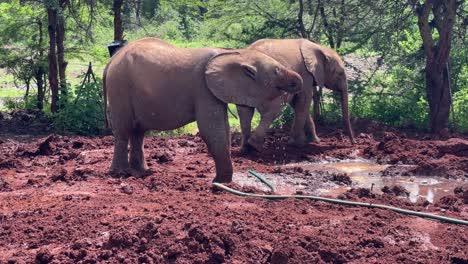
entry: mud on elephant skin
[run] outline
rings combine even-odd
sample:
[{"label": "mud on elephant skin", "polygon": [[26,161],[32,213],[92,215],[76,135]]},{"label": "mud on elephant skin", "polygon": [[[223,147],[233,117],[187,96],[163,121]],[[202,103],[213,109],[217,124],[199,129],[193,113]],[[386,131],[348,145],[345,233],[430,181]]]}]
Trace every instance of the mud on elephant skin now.
[{"label": "mud on elephant skin", "polygon": [[[319,86],[326,87],[341,94],[342,120],[351,142],[354,144],[355,140],[351,126],[348,105],[348,89],[347,80],[344,68],[344,63],[336,52],[330,49],[305,39],[263,39],[255,42],[248,47],[248,49],[260,51],[273,58],[294,71],[300,74],[304,82],[304,91],[293,96],[289,96],[288,100],[294,111],[294,122],[291,129],[290,137],[290,144],[298,146],[303,146],[306,141],[310,141],[319,142],[320,140],[316,134],[315,125],[310,115],[309,111],[312,101],[314,87]],[[255,131],[251,138],[251,121],[254,109],[243,106],[238,106],[239,115],[243,137],[242,150],[249,150],[252,141],[256,144],[255,148],[258,149],[258,145],[262,142],[265,135],[261,128],[260,132]],[[270,102],[266,109],[258,109],[261,115],[270,115],[273,119],[280,113],[282,105],[279,98],[274,101]]]},{"label": "mud on elephant skin", "polygon": [[[145,38],[128,44],[115,54],[104,70],[103,85],[104,103],[105,113],[108,101],[108,112],[110,124],[115,138],[113,159],[110,170],[115,173],[144,173],[147,169],[143,151],[144,132],[151,130],[165,131],[178,128],[196,120],[201,135],[215,161],[216,175],[214,182],[231,182],[233,170],[230,151],[230,135],[226,104],[231,103],[250,107],[263,108],[284,93],[296,93],[302,89],[302,79],[299,75],[263,53],[252,50],[227,50],[208,48],[192,49],[176,47],[162,40],[154,38]],[[130,144],[130,152],[128,156],[128,144]]]}]

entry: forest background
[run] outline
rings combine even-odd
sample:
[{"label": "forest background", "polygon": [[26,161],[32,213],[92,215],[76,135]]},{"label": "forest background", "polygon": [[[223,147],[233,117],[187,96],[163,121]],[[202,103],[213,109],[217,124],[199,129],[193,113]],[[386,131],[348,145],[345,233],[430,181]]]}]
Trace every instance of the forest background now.
[{"label": "forest background", "polygon": [[[158,37],[181,47],[207,47],[242,48],[259,39],[266,38],[306,38],[336,50],[344,59],[347,68],[350,96],[350,109],[352,117],[378,121],[397,127],[420,129],[443,135],[449,131],[468,132],[468,6],[464,0],[263,0],[252,1],[242,0],[102,0],[0,0],[0,110],[34,109],[44,113],[58,131],[89,135],[103,133],[103,123],[101,84],[102,70],[109,59],[108,44],[123,39],[130,41],[144,37]],[[318,87],[311,113],[319,123],[340,126],[340,108],[338,98],[324,87]],[[287,107],[273,125],[280,126],[291,120],[293,112]],[[194,132],[196,125],[192,124],[171,133]],[[231,126],[238,127],[238,121],[230,117]]]}]

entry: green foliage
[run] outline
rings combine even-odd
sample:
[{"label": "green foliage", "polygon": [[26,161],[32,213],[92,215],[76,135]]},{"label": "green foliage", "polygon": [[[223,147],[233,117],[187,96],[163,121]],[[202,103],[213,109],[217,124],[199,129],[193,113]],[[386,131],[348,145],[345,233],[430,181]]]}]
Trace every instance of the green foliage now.
[{"label": "green foliage", "polygon": [[44,30],[42,24],[42,19],[40,11],[32,5],[23,5],[18,1],[12,1],[8,3],[0,3],[0,68],[5,68],[9,74],[13,76],[15,81],[19,81],[23,83],[31,82],[35,71],[38,67],[46,67],[46,58],[43,52],[45,41],[40,42],[40,29]]},{"label": "green foliage", "polygon": [[37,105],[37,99],[35,95],[31,95],[26,98],[8,97],[3,98],[3,104],[5,108],[6,109],[10,111],[14,110],[27,109],[36,109]]},{"label": "green foliage", "polygon": [[354,116],[381,121],[392,126],[426,128],[428,125],[428,105],[425,99],[424,80],[420,71],[402,66],[396,66],[385,71],[376,72],[374,76],[368,83],[367,87],[353,87],[351,90],[357,91],[352,98],[351,110]]},{"label": "green foliage", "polygon": [[456,125],[460,132],[468,132],[468,89],[464,89],[457,92],[453,95],[453,106],[454,108]]},{"label": "green foliage", "polygon": [[[342,116],[342,112],[340,103],[339,98],[335,93],[323,93],[322,106],[321,111],[321,121],[327,124],[340,125],[341,125]],[[313,115],[313,109],[310,109],[310,114]]]},{"label": "green foliage", "polygon": [[82,87],[75,87],[74,93],[70,94],[65,98],[62,98],[59,104],[61,107],[60,111],[53,116],[54,126],[61,131],[84,135],[97,134],[101,133],[103,128],[104,120],[102,100],[101,96],[102,92],[102,82],[99,78],[96,83],[92,82],[84,84]]},{"label": "green foliage", "polygon": [[[414,12],[405,1],[387,1],[383,0],[367,1],[321,1],[323,12],[318,8],[318,1],[303,1],[304,11],[302,15],[307,37],[326,46],[334,46],[341,54],[352,53],[363,58],[380,58],[384,66],[374,73],[373,64],[358,78],[350,81],[350,108],[352,115],[381,121],[394,126],[411,126],[426,129],[428,122],[424,74],[424,56],[421,37]],[[299,1],[271,0],[250,1],[246,0],[143,0],[139,1],[123,1],[124,39],[131,41],[144,37],[159,37],[178,46],[191,48],[208,47],[242,48],[261,38],[296,38],[301,36],[298,19]],[[54,116],[55,124],[60,130],[83,134],[100,132],[102,121],[100,85],[90,84],[80,90],[78,86],[81,80],[79,74],[91,60],[95,72],[99,74],[109,59],[107,46],[113,39],[113,27],[112,0],[96,1],[72,1],[71,8],[59,11],[65,14],[66,22],[65,55],[68,62],[67,75],[70,91],[69,97],[61,99],[62,109]],[[37,1],[14,1],[0,1],[0,81],[11,91],[13,85],[31,83],[30,95],[25,99],[21,99],[24,89],[8,92],[0,89],[0,97],[17,97],[6,100],[3,106],[11,109],[24,108],[35,108],[35,73],[39,68],[47,71],[47,57],[48,39],[46,6],[56,6],[57,0]],[[460,131],[467,131],[468,57],[466,25],[458,19],[453,33],[450,66],[455,120]],[[321,118],[327,123],[341,124],[341,110],[338,98],[330,93],[324,93]],[[288,105],[272,126],[281,127],[293,119],[294,112]],[[174,132],[158,133],[168,135],[196,132],[196,124],[191,124]],[[231,126],[239,127],[239,121],[229,115]],[[49,98],[45,98],[44,111],[48,111]],[[460,14],[465,14],[467,5],[463,4]],[[254,119],[254,127],[260,116],[256,113]],[[44,40],[40,41],[40,28]]]},{"label": "green foliage", "polygon": [[280,115],[274,120],[271,126],[275,128],[281,128],[292,121],[294,118],[294,111],[290,105],[288,103],[284,108]]}]

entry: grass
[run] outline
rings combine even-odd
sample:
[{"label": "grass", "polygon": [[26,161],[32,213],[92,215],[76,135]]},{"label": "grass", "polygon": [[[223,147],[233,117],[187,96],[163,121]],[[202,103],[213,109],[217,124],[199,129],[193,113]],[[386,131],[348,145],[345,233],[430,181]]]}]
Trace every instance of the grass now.
[{"label": "grass", "polygon": [[[187,125],[177,129],[169,131],[158,132],[154,131],[148,133],[148,135],[153,136],[159,136],[168,137],[186,134],[196,134],[198,131],[198,127],[196,121],[191,123]],[[229,125],[233,131],[240,131],[240,121],[228,112]],[[260,120],[260,116],[258,112],[255,112],[252,121],[252,127],[255,128],[258,124]],[[230,109],[238,118],[237,108],[232,104],[228,104]]]},{"label": "grass", "polygon": [[7,97],[22,97],[24,94],[24,92],[16,88],[12,87],[7,87],[5,88],[0,88],[0,98]]}]

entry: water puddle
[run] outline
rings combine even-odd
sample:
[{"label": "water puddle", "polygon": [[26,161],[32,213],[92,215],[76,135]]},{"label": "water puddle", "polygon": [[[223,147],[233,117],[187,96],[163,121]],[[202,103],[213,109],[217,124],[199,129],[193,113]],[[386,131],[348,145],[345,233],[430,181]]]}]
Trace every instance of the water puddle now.
[{"label": "water puddle", "polygon": [[[270,181],[277,188],[276,193],[281,194],[294,194],[298,192],[314,195],[325,195],[335,197],[345,192],[353,187],[372,188],[373,192],[381,194],[384,186],[392,187],[398,185],[404,187],[409,193],[408,199],[413,202],[423,199],[432,203],[436,202],[442,197],[453,193],[454,188],[460,186],[468,184],[467,181],[448,179],[441,177],[415,176],[402,177],[382,177],[380,173],[390,165],[380,165],[367,160],[358,159],[335,162],[309,163],[302,163],[288,164],[277,167],[291,170],[291,168],[300,168],[304,171],[312,172],[307,176],[302,173],[267,173],[262,175]],[[246,173],[238,173],[234,175],[234,181],[242,186],[252,186],[261,190],[268,191],[269,189],[253,176]],[[343,185],[330,181],[329,177],[330,173],[338,173],[345,173],[353,180],[351,185]]]},{"label": "water puddle", "polygon": [[[281,175],[268,173],[262,173],[261,175],[267,179],[275,188],[275,193],[277,194],[288,195],[295,194],[298,190],[302,190],[306,184],[305,180],[299,178],[289,177],[281,177]],[[270,191],[270,188],[264,184],[254,176],[248,173],[234,173],[233,177],[233,181],[243,187],[253,187],[259,190],[266,191],[264,192]]]}]

